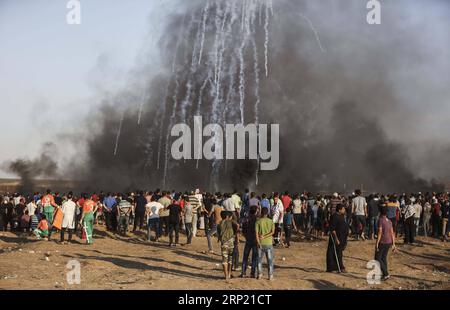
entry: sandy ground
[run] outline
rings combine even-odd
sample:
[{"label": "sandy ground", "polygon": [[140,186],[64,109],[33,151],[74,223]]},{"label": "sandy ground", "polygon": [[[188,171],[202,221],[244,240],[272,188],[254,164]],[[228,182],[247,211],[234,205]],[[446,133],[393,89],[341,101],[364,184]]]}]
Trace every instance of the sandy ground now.
[{"label": "sandy ground", "polygon": [[[430,238],[420,238],[420,244],[416,246],[403,246],[399,240],[399,251],[389,257],[392,279],[377,285],[369,285],[366,280],[366,276],[369,271],[366,267],[367,262],[373,258],[374,241],[350,241],[344,255],[344,260],[348,273],[344,274],[332,274],[324,272],[327,240],[306,241],[295,235],[293,245],[288,249],[283,248],[275,249],[275,281],[236,278],[240,272],[233,272],[236,277],[227,282],[222,277],[220,254],[206,254],[207,244],[205,236],[195,238],[192,245],[169,248],[164,237],[160,243],[146,243],[144,233],[122,237],[115,236],[98,226],[96,231],[95,244],[90,246],[84,245],[76,236],[73,244],[65,245],[59,244],[55,241],[38,241],[33,237],[21,236],[11,233],[0,233],[0,289],[180,289],[184,290],[201,289],[396,289],[450,289],[450,245]],[[66,281],[66,263],[72,259],[77,259],[81,264],[81,285],[69,285]],[[241,260],[244,244],[240,243]],[[185,236],[181,234],[181,243],[185,242]],[[219,252],[219,245],[215,243],[215,251]],[[45,253],[51,254],[47,261]],[[52,237],[57,240],[59,234]]]}]

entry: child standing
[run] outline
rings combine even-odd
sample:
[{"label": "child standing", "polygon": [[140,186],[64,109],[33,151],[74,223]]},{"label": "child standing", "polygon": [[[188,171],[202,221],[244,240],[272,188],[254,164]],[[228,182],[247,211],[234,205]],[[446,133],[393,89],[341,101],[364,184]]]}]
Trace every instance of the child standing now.
[{"label": "child standing", "polygon": [[227,280],[231,278],[232,260],[233,256],[234,244],[236,233],[238,229],[237,223],[232,220],[232,212],[228,211],[222,211],[221,214],[222,221],[220,223],[217,228],[218,235],[218,239],[221,243],[222,262],[225,279]]},{"label": "child standing", "polygon": [[290,240],[292,233],[292,228],[297,229],[295,224],[293,210],[292,206],[290,206],[286,211],[285,215],[284,213],[283,223],[285,238],[285,243],[287,248],[291,247],[290,246]]}]

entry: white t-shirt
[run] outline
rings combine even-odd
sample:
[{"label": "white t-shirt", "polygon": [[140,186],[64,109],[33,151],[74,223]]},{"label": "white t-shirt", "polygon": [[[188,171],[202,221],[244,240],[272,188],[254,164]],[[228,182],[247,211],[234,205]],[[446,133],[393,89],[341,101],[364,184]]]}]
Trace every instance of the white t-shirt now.
[{"label": "white t-shirt", "polygon": [[29,204],[28,202],[27,209],[28,211],[30,216],[34,215],[35,213],[36,208],[37,210],[37,206],[34,202],[30,202]]},{"label": "white t-shirt", "polygon": [[365,214],[365,208],[367,205],[366,200],[364,197],[360,196],[356,197],[355,197],[352,202],[354,207],[354,212],[356,216],[360,215],[364,216]]},{"label": "white t-shirt", "polygon": [[274,208],[273,213],[273,222],[277,224],[282,224],[283,222],[283,212],[284,208],[281,203],[280,205],[279,202],[277,205],[272,208]]},{"label": "white t-shirt", "polygon": [[415,209],[414,219],[415,218],[420,218],[420,216],[422,212],[422,206],[418,203],[417,203],[413,205]]},{"label": "white t-shirt", "polygon": [[297,199],[293,200],[294,207],[293,209],[293,213],[296,214],[300,214],[302,210],[301,211],[302,207],[301,209],[302,205],[302,203],[300,199]]},{"label": "white t-shirt", "polygon": [[159,213],[161,209],[164,209],[164,207],[161,203],[154,201],[152,202],[151,202],[146,205],[146,209],[148,213],[148,219],[154,219],[159,218]]},{"label": "white t-shirt", "polygon": [[230,198],[228,198],[224,200],[222,204],[224,208],[226,211],[230,211],[232,212],[236,211],[236,207],[235,202]]}]

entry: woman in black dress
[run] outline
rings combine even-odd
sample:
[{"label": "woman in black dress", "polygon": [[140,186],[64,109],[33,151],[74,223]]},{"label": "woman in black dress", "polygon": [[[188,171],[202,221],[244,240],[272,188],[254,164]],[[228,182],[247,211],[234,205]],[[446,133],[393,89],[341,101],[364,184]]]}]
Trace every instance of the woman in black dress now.
[{"label": "woman in black dress", "polygon": [[345,272],[345,268],[343,264],[343,252],[347,244],[347,240],[349,229],[346,219],[345,215],[346,211],[343,204],[339,204],[336,208],[337,212],[332,215],[330,226],[330,233],[329,242],[327,250],[327,272]]}]

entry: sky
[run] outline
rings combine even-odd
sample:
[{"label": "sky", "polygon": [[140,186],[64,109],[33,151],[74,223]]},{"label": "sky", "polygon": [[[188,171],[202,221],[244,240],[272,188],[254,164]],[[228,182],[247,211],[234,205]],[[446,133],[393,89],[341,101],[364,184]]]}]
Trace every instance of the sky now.
[{"label": "sky", "polygon": [[[19,156],[33,158],[40,149],[42,143],[51,139],[54,132],[76,124],[77,119],[81,119],[99,102],[90,99],[99,88],[115,88],[124,83],[129,71],[142,55],[143,41],[157,43],[159,25],[171,6],[171,0],[135,0],[131,1],[109,0],[97,0],[81,1],[81,25],[70,25],[66,23],[67,0],[0,0],[0,103],[2,119],[0,123],[0,162]],[[10,176],[1,171],[0,177]]]},{"label": "sky", "polygon": [[[149,67],[158,70],[158,40],[162,34],[161,29],[168,16],[177,9],[178,0],[81,0],[81,25],[67,25],[66,18],[68,0],[0,0],[0,163],[19,157],[35,158],[40,152],[42,144],[53,139],[56,132],[64,132],[83,125],[83,121],[100,103],[98,94],[117,89],[129,82],[132,70],[139,63],[154,64]],[[446,13],[439,10],[439,0],[428,6],[429,0],[411,1],[411,6],[405,9],[405,16],[411,19],[418,19],[423,26],[422,19],[430,19],[423,32],[427,35],[421,37],[434,62],[443,64],[442,68],[448,67],[449,51],[443,47],[448,46],[448,29],[433,26],[439,21],[443,25]],[[433,139],[433,135],[446,136],[450,126],[450,106],[447,99],[430,106],[425,94],[414,103],[409,103],[423,106],[424,122],[416,125],[429,128],[423,131],[423,139]],[[428,81],[420,81],[421,73],[403,70],[393,79],[401,83],[406,78],[417,77],[418,88],[424,82],[433,83],[427,77]],[[446,76],[435,75],[436,81],[448,79],[448,71]],[[12,177],[0,169],[0,177]],[[434,37],[443,38],[447,42],[433,41]],[[319,16],[312,17],[316,25]],[[324,15],[320,23],[327,23]]]}]

